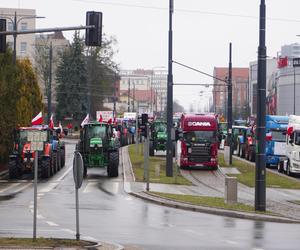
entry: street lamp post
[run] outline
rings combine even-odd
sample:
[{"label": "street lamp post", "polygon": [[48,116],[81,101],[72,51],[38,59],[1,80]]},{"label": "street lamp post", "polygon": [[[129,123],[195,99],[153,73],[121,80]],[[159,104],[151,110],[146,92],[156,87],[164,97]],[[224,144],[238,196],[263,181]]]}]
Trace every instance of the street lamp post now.
[{"label": "street lamp post", "polygon": [[173,10],[174,6],[174,2],[173,0],[169,0],[169,26],[168,47],[168,73],[167,94],[167,144],[166,165],[166,176],[171,177],[173,177],[173,145],[171,135],[171,133],[173,125],[173,120],[172,122],[173,116],[173,70],[172,66],[173,60],[173,43],[172,22]]},{"label": "street lamp post", "polygon": [[[38,16],[23,16],[18,19],[17,20],[17,15],[16,11],[15,11],[13,20],[11,17],[10,17],[6,15],[1,17],[8,19],[12,22],[13,26],[13,30],[16,32],[18,31],[18,25],[21,20],[26,19],[40,18],[44,18],[46,17]],[[14,44],[13,51],[13,55],[14,65],[16,62],[16,49],[17,33],[15,33],[13,35]]]},{"label": "street lamp post", "polygon": [[257,121],[256,134],[258,141],[257,146],[255,181],[255,210],[262,211],[266,211],[266,174],[265,151],[265,136],[266,132],[265,127],[266,103],[266,47],[265,43],[266,23],[266,11],[265,0],[261,0],[260,5],[259,39],[258,56],[258,69],[257,92]]}]

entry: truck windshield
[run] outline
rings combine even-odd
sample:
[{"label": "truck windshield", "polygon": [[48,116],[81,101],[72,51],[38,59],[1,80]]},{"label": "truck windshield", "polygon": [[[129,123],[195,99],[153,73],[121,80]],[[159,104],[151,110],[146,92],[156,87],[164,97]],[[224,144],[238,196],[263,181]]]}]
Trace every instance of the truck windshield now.
[{"label": "truck windshield", "polygon": [[286,139],[286,130],[273,130],[271,131],[272,139],[273,141],[277,141],[284,142]]},{"label": "truck windshield", "polygon": [[296,145],[300,146],[300,131],[296,131],[295,134],[295,145]]},{"label": "truck windshield", "polygon": [[215,142],[215,132],[213,131],[192,131],[184,133],[183,137],[185,141],[190,142]]},{"label": "truck windshield", "polygon": [[166,132],[167,128],[166,130],[166,125],[164,124],[159,124],[159,125],[155,127],[156,132]]},{"label": "truck windshield", "polygon": [[104,126],[91,126],[89,129],[89,137],[92,138],[97,137],[104,138],[106,135],[106,127]]},{"label": "truck windshield", "polygon": [[20,142],[23,143],[27,142],[27,131],[25,130],[20,130],[20,134],[19,132],[20,138]]}]

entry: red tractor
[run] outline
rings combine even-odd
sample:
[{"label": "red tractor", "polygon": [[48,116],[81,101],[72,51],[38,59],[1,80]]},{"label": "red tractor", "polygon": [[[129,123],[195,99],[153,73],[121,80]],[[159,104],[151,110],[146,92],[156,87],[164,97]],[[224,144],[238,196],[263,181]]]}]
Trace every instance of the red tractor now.
[{"label": "red tractor", "polygon": [[62,159],[59,154],[58,148],[59,144],[58,141],[52,139],[53,134],[51,130],[46,127],[20,127],[14,131],[14,145],[13,150],[9,157],[8,169],[9,171],[9,177],[12,179],[17,179],[21,178],[24,173],[31,173],[33,176],[34,170],[34,162],[35,152],[31,148],[31,143],[28,139],[28,132],[33,131],[44,131],[45,135],[47,139],[43,144],[43,151],[38,153],[38,176],[42,178],[48,178],[59,170],[62,166],[63,162],[58,162],[58,159]]}]

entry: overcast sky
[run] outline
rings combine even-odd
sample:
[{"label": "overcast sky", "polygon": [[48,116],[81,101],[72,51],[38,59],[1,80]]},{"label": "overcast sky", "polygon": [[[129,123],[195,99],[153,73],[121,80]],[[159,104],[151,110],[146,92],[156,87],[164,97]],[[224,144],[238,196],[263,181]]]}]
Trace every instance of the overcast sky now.
[{"label": "overcast sky", "polygon": [[[91,10],[103,12],[103,30],[106,34],[115,36],[118,41],[117,50],[119,51],[115,58],[122,69],[149,68],[163,66],[167,68],[168,52],[168,8],[169,0],[23,0],[0,0],[0,6],[10,8],[27,8],[36,9],[36,14],[47,18],[37,20],[37,28],[85,25],[85,12]],[[229,42],[232,42],[233,50],[233,67],[248,67],[250,61],[256,60],[257,56],[259,18],[258,20],[260,0],[174,0],[175,10],[173,17],[173,28],[174,40],[173,59],[205,72],[212,74],[214,67],[227,67]],[[266,42],[268,56],[272,57],[276,56],[282,45],[300,42],[300,37],[295,36],[300,33],[300,0],[266,0],[267,14]],[[174,99],[178,99],[182,105],[188,108],[191,103],[198,105],[203,100],[199,97],[200,87],[182,87],[174,86]],[[212,79],[181,67],[174,64],[173,72],[174,76],[174,82],[197,83],[212,83]],[[72,32],[66,32],[67,39],[72,37]]]}]

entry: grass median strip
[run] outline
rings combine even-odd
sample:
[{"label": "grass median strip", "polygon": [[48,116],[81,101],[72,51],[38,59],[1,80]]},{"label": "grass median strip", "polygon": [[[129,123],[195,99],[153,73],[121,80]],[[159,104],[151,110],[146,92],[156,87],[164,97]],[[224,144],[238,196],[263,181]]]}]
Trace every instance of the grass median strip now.
[{"label": "grass median strip", "polygon": [[[233,176],[237,177],[238,182],[250,187],[254,187],[255,185],[255,166],[254,166],[249,163],[235,159],[233,157],[232,166],[230,167],[234,167],[239,170],[240,174],[226,174],[229,176]],[[266,186],[272,188],[277,188],[296,189],[300,189],[300,182],[291,179],[284,176],[281,176],[275,173],[269,172],[271,171],[266,171]],[[223,167],[228,167],[225,162],[224,159],[224,155],[220,153],[218,156],[218,161],[220,166]]]},{"label": "grass median strip", "polygon": [[[166,174],[166,162],[165,157],[159,157],[153,156],[155,157],[149,157],[149,181],[152,183],[174,184],[185,185],[191,185],[193,184],[182,176],[181,175],[179,171],[177,172],[177,176],[175,176],[175,171],[173,171],[174,175],[173,177],[167,177]],[[133,169],[135,175],[136,181],[143,182],[144,182],[144,156],[141,154],[142,150],[142,146],[140,143],[138,152],[140,153],[136,154],[135,149],[135,145],[130,145],[128,151],[129,149],[129,154]]]},{"label": "grass median strip", "polygon": [[249,212],[255,212],[254,207],[252,206],[240,203],[234,204],[228,204],[224,202],[224,198],[216,197],[201,196],[187,195],[174,194],[155,192],[150,192],[150,193],[169,199],[194,205],[213,207],[238,211]]},{"label": "grass median strip", "polygon": [[92,246],[94,243],[89,242],[80,240],[81,241],[65,239],[43,238],[36,238],[38,239],[34,240],[31,238],[0,238],[0,246],[3,247],[10,247],[17,246],[21,248],[23,247],[27,248],[32,247],[37,247],[41,248],[46,247],[72,247],[73,250],[77,247]]}]

